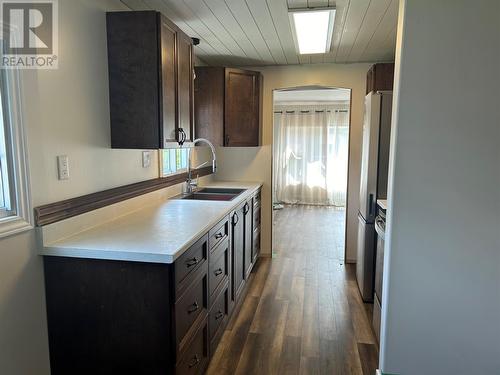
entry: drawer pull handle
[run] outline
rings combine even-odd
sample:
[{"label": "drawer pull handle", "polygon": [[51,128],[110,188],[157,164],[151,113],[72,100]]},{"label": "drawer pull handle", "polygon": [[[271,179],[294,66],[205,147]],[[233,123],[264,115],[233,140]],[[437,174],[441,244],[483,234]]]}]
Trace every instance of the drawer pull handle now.
[{"label": "drawer pull handle", "polygon": [[198,310],[199,308],[199,306],[197,302],[194,302],[190,307],[187,312],[190,314]]},{"label": "drawer pull handle", "polygon": [[219,310],[216,315],[215,318],[217,320],[223,317],[224,315],[224,313],[220,310]]},{"label": "drawer pull handle", "polygon": [[220,233],[215,234],[215,238],[218,239],[222,238],[223,236],[224,238],[224,234],[222,232],[218,232]]},{"label": "drawer pull handle", "polygon": [[220,268],[214,271],[215,276],[218,276],[223,273],[223,270]]},{"label": "drawer pull handle", "polygon": [[189,368],[191,368],[197,365],[200,361],[199,357],[196,354],[193,358],[193,359],[188,365]]},{"label": "drawer pull handle", "polygon": [[188,268],[194,266],[194,265],[198,264],[199,261],[198,260],[195,256],[194,258],[192,258],[186,261],[186,265]]}]

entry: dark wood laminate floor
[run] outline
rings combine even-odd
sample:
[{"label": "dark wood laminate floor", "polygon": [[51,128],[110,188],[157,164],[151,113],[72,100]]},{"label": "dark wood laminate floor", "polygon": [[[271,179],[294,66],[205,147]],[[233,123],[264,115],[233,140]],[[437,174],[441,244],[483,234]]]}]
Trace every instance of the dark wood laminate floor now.
[{"label": "dark wood laminate floor", "polygon": [[251,276],[253,280],[239,311],[234,314],[208,369],[208,374],[350,374],[374,375],[377,365],[378,351],[370,322],[372,305],[362,303],[356,284],[354,265],[346,265],[342,262],[344,238],[344,211],[310,206],[296,206],[275,212],[275,258],[261,258]]}]

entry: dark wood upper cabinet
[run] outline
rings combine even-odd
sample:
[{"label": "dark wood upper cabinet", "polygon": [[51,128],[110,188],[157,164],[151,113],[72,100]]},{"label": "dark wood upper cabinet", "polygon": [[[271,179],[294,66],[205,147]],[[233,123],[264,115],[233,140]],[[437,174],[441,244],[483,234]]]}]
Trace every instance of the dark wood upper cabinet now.
[{"label": "dark wood upper cabinet", "polygon": [[193,51],[191,38],[184,34],[176,25],[156,11],[131,11],[127,12],[107,12],[107,27],[111,129],[111,147],[116,148],[154,149],[175,146],[179,140],[192,141],[193,134]]},{"label": "dark wood upper cabinet", "polygon": [[176,84],[177,80],[176,57],[174,52],[176,48],[177,30],[165,19],[161,19],[161,26],[161,89],[162,105],[161,110],[163,134],[164,141],[173,142],[177,141],[176,125],[177,123],[177,107]]},{"label": "dark wood upper cabinet", "polygon": [[378,63],[373,65],[372,65],[367,74],[366,95],[370,92],[375,91],[393,90],[394,72],[394,63]]},{"label": "dark wood upper cabinet", "polygon": [[177,44],[177,64],[178,100],[178,127],[186,132],[186,141],[193,141],[193,110],[194,88],[193,77],[194,79],[193,49],[192,39],[183,33],[178,33]]},{"label": "dark wood upper cabinet", "polygon": [[261,101],[262,99],[261,90],[262,79],[260,72],[220,67],[197,67],[195,83],[195,127],[197,136],[206,138],[219,146],[260,146]]}]

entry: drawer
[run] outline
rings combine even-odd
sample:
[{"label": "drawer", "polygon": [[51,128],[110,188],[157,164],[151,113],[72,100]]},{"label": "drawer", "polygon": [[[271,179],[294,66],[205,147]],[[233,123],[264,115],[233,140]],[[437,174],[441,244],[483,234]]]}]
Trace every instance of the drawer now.
[{"label": "drawer", "polygon": [[260,226],[261,220],[261,216],[260,218],[261,212],[261,210],[259,206],[258,208],[254,208],[253,217],[253,227],[254,229]]},{"label": "drawer", "polygon": [[230,241],[226,240],[218,246],[211,255],[209,267],[209,289],[210,303],[213,303],[212,296],[221,283],[229,277],[229,242]]},{"label": "drawer", "polygon": [[205,263],[204,271],[200,277],[196,278],[192,284],[178,300],[175,304],[175,310],[176,340],[178,347],[185,345],[182,342],[185,338],[189,330],[197,318],[202,314],[207,314],[208,300],[207,296],[208,290],[207,286],[208,278],[207,272],[208,268]]},{"label": "drawer", "polygon": [[225,287],[218,296],[211,309],[209,315],[209,338],[211,342],[219,330],[223,330],[223,328],[227,320],[229,312],[229,292],[228,281]]},{"label": "drawer", "polygon": [[191,276],[207,259],[208,235],[205,235],[194,244],[177,259],[174,264],[175,272],[175,287],[177,296],[181,294],[183,289],[188,285],[185,285],[190,283]]},{"label": "drawer", "polygon": [[227,216],[220,222],[209,231],[209,247],[211,250],[213,249],[220,243],[229,237],[229,217]]},{"label": "drawer", "polygon": [[194,375],[203,374],[208,363],[208,322],[206,318],[205,321],[195,335],[192,341],[188,345],[186,351],[181,356],[176,368],[176,375]]}]

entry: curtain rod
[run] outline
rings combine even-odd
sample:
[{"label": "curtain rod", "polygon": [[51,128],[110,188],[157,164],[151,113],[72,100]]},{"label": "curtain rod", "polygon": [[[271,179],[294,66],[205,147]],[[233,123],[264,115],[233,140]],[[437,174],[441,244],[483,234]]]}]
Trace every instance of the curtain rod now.
[{"label": "curtain rod", "polygon": [[[285,111],[285,113],[293,113],[297,112],[304,113],[308,113],[312,112],[308,110],[303,110],[297,111],[293,110],[295,111]],[[334,110],[334,112],[339,113],[347,113],[350,111],[346,110]],[[325,112],[325,110],[317,110],[313,112],[320,113]],[[284,112],[282,111],[274,111],[275,114],[279,114],[278,113],[282,114]],[[327,110],[326,112],[332,112],[331,110]]]}]

